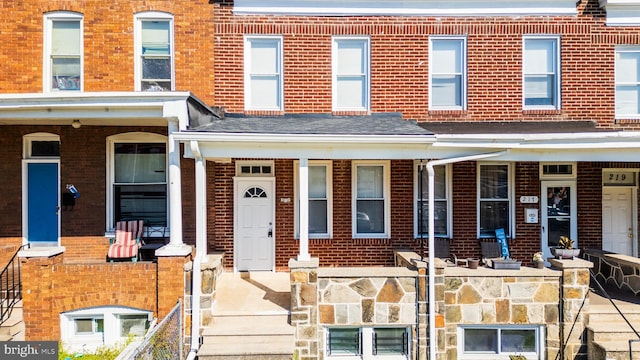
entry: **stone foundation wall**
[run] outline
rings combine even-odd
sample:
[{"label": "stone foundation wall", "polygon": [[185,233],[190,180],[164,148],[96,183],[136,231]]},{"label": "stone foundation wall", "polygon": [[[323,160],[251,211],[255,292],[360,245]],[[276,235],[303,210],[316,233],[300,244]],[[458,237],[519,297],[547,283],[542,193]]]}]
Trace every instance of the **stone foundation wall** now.
[{"label": "stone foundation wall", "polygon": [[583,255],[585,259],[593,263],[593,273],[595,277],[601,285],[605,285],[612,286],[620,290],[630,292],[636,295],[640,295],[640,259],[630,256],[606,252],[601,250],[586,250]]}]

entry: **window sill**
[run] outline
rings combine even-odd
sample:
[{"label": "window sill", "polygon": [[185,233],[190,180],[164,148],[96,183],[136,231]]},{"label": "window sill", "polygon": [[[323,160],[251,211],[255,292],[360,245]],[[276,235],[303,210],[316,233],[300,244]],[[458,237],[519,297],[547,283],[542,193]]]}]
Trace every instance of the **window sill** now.
[{"label": "window sill", "polygon": [[532,108],[530,109],[523,109],[522,112],[523,115],[561,115],[563,110],[559,109],[540,109]]}]

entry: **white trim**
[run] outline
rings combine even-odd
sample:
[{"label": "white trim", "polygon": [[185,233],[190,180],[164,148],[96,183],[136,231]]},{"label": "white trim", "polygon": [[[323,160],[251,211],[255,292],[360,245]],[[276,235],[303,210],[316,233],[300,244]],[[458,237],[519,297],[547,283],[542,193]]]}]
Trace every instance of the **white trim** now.
[{"label": "white trim", "polygon": [[[618,99],[618,87],[635,87],[640,92],[640,79],[630,79],[625,73],[626,79],[618,79],[618,61],[621,53],[630,53],[635,54],[640,63],[640,46],[634,45],[616,45],[614,51],[614,89],[615,93],[614,97],[615,111],[615,119],[640,119],[640,100],[636,100],[636,111],[633,113],[618,113],[617,105]],[[640,17],[639,19],[639,25],[640,23]]]},{"label": "white trim", "polygon": [[[108,136],[106,140],[106,197],[105,201],[106,207],[106,218],[105,235],[110,235],[116,230],[110,225],[115,223],[114,214],[115,208],[113,186],[115,179],[114,155],[115,147],[115,143],[162,143],[166,144],[166,156],[167,160],[165,174],[167,197],[167,227],[170,227],[170,196],[169,171],[169,146],[167,136],[153,133],[132,132]],[[169,231],[165,231],[165,236],[170,236]]]},{"label": "white trim", "polygon": [[[529,34],[523,36],[522,45],[522,105],[524,110],[557,110],[562,108],[561,83],[562,85],[561,64],[561,39],[560,35],[555,35]],[[553,86],[554,96],[552,105],[526,105],[526,74],[525,70],[527,61],[526,56],[526,41],[542,40],[553,41],[555,45],[553,48],[554,52],[554,82]]]},{"label": "white trim", "polygon": [[84,16],[80,13],[69,11],[52,11],[44,14],[43,45],[43,92],[57,92],[60,90],[53,90],[51,81],[52,75],[51,63],[52,47],[53,21],[79,21],[80,30],[80,37],[79,41],[80,53],[80,88],[76,90],[72,90],[72,92],[82,92],[84,88]]},{"label": "white trim", "polygon": [[[431,35],[429,38],[429,72],[428,76],[429,86],[429,110],[467,110],[467,86],[468,82],[467,73],[467,36],[463,35],[455,36]],[[433,41],[452,41],[461,42],[460,47],[460,58],[461,68],[460,70],[461,80],[460,88],[461,106],[434,106],[432,97],[434,92],[432,77],[434,73],[433,71],[434,57],[436,53],[433,49]]]},{"label": "white trim", "polygon": [[165,21],[169,22],[170,59],[171,73],[171,91],[175,91],[175,50],[174,27],[174,16],[170,13],[155,11],[145,11],[134,14],[134,91],[141,91],[142,73],[142,21]]},{"label": "white trim", "polygon": [[636,26],[640,25],[640,1],[636,0],[599,0],[599,4],[601,8],[605,9],[606,13],[606,26]]},{"label": "white trim", "polygon": [[[275,162],[272,160],[235,160],[235,177],[271,177],[275,176]],[[270,166],[271,170],[271,173],[267,174],[261,172],[257,174],[245,174],[241,172],[241,168],[245,166]],[[200,144],[201,147],[204,144]]]},{"label": "white trim", "polygon": [[[435,234],[436,237],[440,237],[453,238],[453,211],[452,186],[453,182],[452,175],[453,173],[452,164],[435,165],[434,168],[438,166],[444,166],[445,170],[446,191],[447,213],[447,235]],[[414,234],[415,238],[420,238],[419,225],[419,215],[418,204],[420,195],[419,186],[419,171],[420,161],[415,159],[413,168],[414,170]],[[426,167],[427,162],[423,162],[423,166],[425,167],[423,174],[425,180],[429,180]],[[422,237],[428,237],[428,222],[423,231]],[[427,193],[427,197],[422,200],[428,203],[428,181],[427,182],[427,188],[423,188],[423,192]],[[422,215],[428,221],[428,212]]]},{"label": "white trim", "polygon": [[23,136],[23,159],[39,159],[52,158],[56,159],[60,156],[48,157],[32,157],[32,141],[55,141],[60,142],[60,136],[56,134],[40,132],[38,133],[34,133],[28,134]]},{"label": "white trim", "polygon": [[[359,160],[355,161],[352,161],[352,238],[375,238],[388,239],[391,235],[391,205],[390,172],[391,164],[389,160],[379,161],[381,160]],[[383,169],[383,191],[384,211],[384,231],[381,233],[357,233],[357,203],[358,199],[357,194],[357,166],[381,166]]]},{"label": "white trim", "polygon": [[403,1],[391,0],[376,0],[372,1],[360,0],[330,0],[318,2],[299,0],[281,0],[265,2],[264,0],[235,0],[233,9],[235,15],[262,14],[303,15],[326,16],[355,16],[359,15],[372,16],[496,16],[524,16],[528,15],[549,16],[577,16],[575,1],[561,0],[538,0],[534,3],[524,0],[502,0],[480,1],[457,0],[444,2],[440,0],[407,0]]},{"label": "white trim", "polygon": [[[283,36],[255,35],[244,35],[244,103],[245,110],[265,110],[280,111],[284,110],[284,78],[283,55]],[[274,41],[277,42],[276,51],[277,74],[278,80],[278,103],[276,107],[266,107],[266,108],[255,106],[251,103],[251,94],[252,90],[251,83],[251,65],[254,60],[252,57],[252,48],[251,46],[253,41],[260,42]],[[256,61],[260,61],[262,59],[256,59]]]},{"label": "white trim", "polygon": [[[485,162],[479,161],[476,165],[476,188],[477,194],[476,198],[477,204],[477,222],[477,237],[479,238],[494,237],[492,236],[481,236],[481,223],[480,219],[481,215],[480,209],[481,197],[481,167],[495,165],[507,166],[507,171],[508,197],[507,201],[509,214],[508,215],[508,224],[505,230],[507,237],[514,240],[516,235],[515,230],[515,164],[510,162],[489,161]],[[486,198],[489,199],[497,199],[495,198]]]},{"label": "white trim", "polygon": [[[549,249],[548,242],[549,235],[548,222],[548,212],[547,208],[548,198],[547,187],[569,187],[569,203],[572,208],[569,214],[570,222],[569,237],[575,240],[575,247],[579,248],[578,219],[579,210],[577,200],[578,184],[577,179],[567,179],[565,180],[556,179],[552,180],[542,180],[540,183],[540,227],[541,225],[540,247],[544,254],[545,259],[552,256]],[[557,215],[561,217],[566,215]],[[548,265],[548,261],[544,263]],[[600,203],[603,201],[600,198]]]},{"label": "white trim", "polygon": [[[539,176],[540,180],[574,179],[578,178],[577,177],[577,162],[539,162]],[[571,166],[571,174],[544,174],[544,165],[564,165]]]},{"label": "white trim", "polygon": [[[371,75],[370,71],[371,63],[371,41],[369,36],[333,36],[332,41],[332,107],[333,111],[369,111],[371,104]],[[361,42],[363,46],[362,62],[364,67],[363,72],[359,75],[365,77],[365,82],[362,95],[363,99],[363,107],[338,107],[338,75],[343,75],[338,73],[338,46],[341,41]],[[349,76],[356,76],[356,74],[352,74]]]},{"label": "white trim", "polygon": [[[326,170],[327,216],[327,234],[315,234],[309,233],[309,238],[316,239],[326,239],[333,238],[333,179],[332,168],[333,162],[330,160],[308,160],[308,167],[317,166],[325,166]],[[295,160],[293,165],[294,175],[294,213],[295,225],[294,236],[300,239],[300,207],[299,198],[300,194],[299,185],[299,169],[300,160]]]}]

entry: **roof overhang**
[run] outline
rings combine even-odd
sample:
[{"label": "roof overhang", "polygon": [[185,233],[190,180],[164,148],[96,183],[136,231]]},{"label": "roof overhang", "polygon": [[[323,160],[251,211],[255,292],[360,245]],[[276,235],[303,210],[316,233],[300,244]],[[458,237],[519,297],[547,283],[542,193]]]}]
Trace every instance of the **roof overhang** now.
[{"label": "roof overhang", "polygon": [[606,13],[606,24],[609,26],[635,26],[640,25],[640,0],[599,0],[599,4],[601,8],[605,9]]},{"label": "roof overhang", "polygon": [[180,123],[180,128],[186,128],[191,121],[202,122],[201,118],[215,116],[212,109],[188,92],[57,92],[47,93],[0,94],[0,125],[69,125],[77,118],[83,126],[97,125],[102,126],[167,126],[168,119],[177,119]]}]

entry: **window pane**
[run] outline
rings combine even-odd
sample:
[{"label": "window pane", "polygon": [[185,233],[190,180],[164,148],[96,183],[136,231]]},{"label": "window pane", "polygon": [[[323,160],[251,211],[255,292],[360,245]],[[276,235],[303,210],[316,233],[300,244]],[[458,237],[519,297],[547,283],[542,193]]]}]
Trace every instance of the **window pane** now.
[{"label": "window pane", "polygon": [[144,336],[145,333],[148,326],[147,323],[147,315],[124,315],[120,317],[120,336],[125,337],[129,335],[140,336]]},{"label": "window pane", "polygon": [[60,156],[60,141],[31,141],[31,157],[42,156]]},{"label": "window pane", "polygon": [[484,199],[508,199],[509,195],[508,180],[508,165],[483,165],[479,168],[481,172],[480,177],[480,197]]},{"label": "window pane", "polygon": [[325,234],[328,232],[327,225],[327,200],[309,200],[309,233],[314,234]]},{"label": "window pane", "polygon": [[61,21],[57,20],[52,22],[52,46],[51,53],[55,55],[79,55],[81,46],[80,35],[80,21]]},{"label": "window pane", "polygon": [[383,198],[384,194],[383,188],[384,184],[383,175],[383,166],[357,166],[357,199],[370,198],[375,198],[379,199]]},{"label": "window pane", "polygon": [[[446,169],[445,165],[438,165],[434,167],[434,190],[435,200],[442,199],[446,199],[447,195],[446,184],[447,186],[446,177]],[[422,195],[424,200],[428,199],[429,195],[428,190],[428,175],[425,169],[422,174]]]},{"label": "window pane", "polygon": [[525,74],[542,74],[555,72],[555,50],[554,52],[556,40],[547,39],[527,39],[525,42]]},{"label": "window pane", "polygon": [[162,143],[117,143],[115,146],[115,183],[166,183],[166,145]]},{"label": "window pane", "polygon": [[166,81],[162,81],[150,80],[149,81],[143,80],[141,83],[141,87],[142,91],[171,91],[171,82],[170,80]]},{"label": "window pane", "polygon": [[406,354],[406,349],[405,336],[406,332],[405,329],[393,328],[378,328],[374,330],[374,354],[380,355],[389,354]]},{"label": "window pane", "polygon": [[539,75],[535,76],[525,76],[525,105],[554,105],[554,81],[555,75]]},{"label": "window pane", "polygon": [[453,74],[462,72],[462,40],[432,40],[432,49],[433,53],[432,60],[433,58],[432,70],[434,74]]},{"label": "window pane", "polygon": [[275,40],[253,40],[251,43],[251,59],[250,70],[252,74],[275,74],[279,73],[278,56],[279,41]]},{"label": "window pane", "polygon": [[636,82],[640,81],[640,52],[618,52],[616,58],[616,83],[621,83]]},{"label": "window pane", "polygon": [[141,25],[142,29],[142,54],[145,55],[155,54],[156,55],[161,54],[166,55],[170,54],[170,21],[142,21]]},{"label": "window pane", "polygon": [[326,174],[327,170],[325,166],[309,166],[309,198],[321,198],[323,199],[327,197]]},{"label": "window pane", "polygon": [[251,96],[250,100],[252,106],[266,108],[278,108],[280,103],[279,94],[279,76],[251,76]]},{"label": "window pane", "polygon": [[339,77],[337,80],[337,106],[341,108],[365,108],[365,102],[364,92],[365,88],[365,78],[360,76],[356,77]]},{"label": "window pane", "polygon": [[497,330],[491,329],[464,329],[464,352],[490,352],[495,353],[497,349]]},{"label": "window pane", "polygon": [[357,224],[356,233],[384,233],[384,200],[357,200]]},{"label": "window pane", "polygon": [[636,114],[640,113],[640,86],[616,86],[615,102],[616,110],[615,109],[616,114]]},{"label": "window pane", "polygon": [[358,40],[339,40],[337,46],[338,48],[337,53],[338,59],[337,70],[338,74],[342,75],[363,74],[365,71],[365,65],[364,61],[365,53],[365,42]]},{"label": "window pane", "polygon": [[142,60],[142,75],[144,79],[171,79],[171,65],[170,58],[166,57],[144,57]]},{"label": "window pane", "polygon": [[96,318],[98,319],[93,319],[95,320],[96,328],[96,332],[99,333],[103,333],[104,331],[104,319],[102,318]]},{"label": "window pane", "polygon": [[519,353],[526,352],[536,352],[536,335],[534,330],[501,330],[501,352],[515,352]]},{"label": "window pane", "polygon": [[328,353],[331,355],[357,355],[360,353],[359,336],[359,329],[330,329],[328,337]]},{"label": "window pane", "polygon": [[508,231],[509,227],[509,216],[508,201],[481,201],[480,206],[480,235],[484,237],[494,237],[496,229],[502,228]]},{"label": "window pane", "polygon": [[[435,208],[434,217],[435,227],[434,231],[436,236],[444,236],[448,235],[448,228],[447,205],[447,201],[441,201],[435,200]],[[428,202],[424,201],[421,206],[422,212],[422,229],[418,228],[418,232],[422,231],[424,234],[428,234]]]},{"label": "window pane", "polygon": [[141,219],[145,221],[145,225],[151,225],[166,226],[167,212],[166,189],[166,185],[114,185],[115,221],[131,219]]},{"label": "window pane", "polygon": [[75,326],[75,331],[77,334],[86,333],[93,333],[93,319],[89,318],[85,319],[76,319],[74,320]]},{"label": "window pane", "polygon": [[433,76],[432,79],[431,90],[432,92],[431,96],[432,106],[462,106],[461,84],[461,75],[454,75],[450,76]]},{"label": "window pane", "polygon": [[60,90],[80,90],[80,58],[78,57],[72,58],[66,57],[64,58],[52,58],[52,88]]}]

